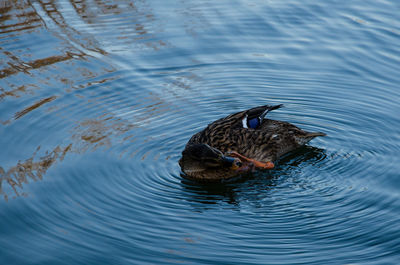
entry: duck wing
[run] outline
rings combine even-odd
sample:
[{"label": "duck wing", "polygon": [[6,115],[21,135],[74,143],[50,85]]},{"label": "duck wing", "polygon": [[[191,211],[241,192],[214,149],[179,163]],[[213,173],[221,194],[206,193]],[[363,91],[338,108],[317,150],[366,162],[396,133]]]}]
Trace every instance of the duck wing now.
[{"label": "duck wing", "polygon": [[[253,132],[260,130],[262,122],[267,113],[271,111],[279,108],[283,105],[264,105],[235,113],[210,123],[205,129],[192,136],[192,137],[187,144],[200,143],[204,143],[218,149],[223,152],[231,146],[236,146],[237,139],[242,135],[249,133],[254,138]],[[255,121],[251,122],[250,127],[249,125],[248,119],[253,120],[255,119],[259,121],[255,126]],[[249,128],[255,129],[257,130],[249,130]]]},{"label": "duck wing", "polygon": [[247,128],[256,129],[260,128],[261,125],[263,120],[267,114],[269,112],[280,108],[284,105],[282,104],[278,104],[280,105],[266,105],[253,108],[249,109],[250,110],[245,111],[242,121],[243,128]]}]

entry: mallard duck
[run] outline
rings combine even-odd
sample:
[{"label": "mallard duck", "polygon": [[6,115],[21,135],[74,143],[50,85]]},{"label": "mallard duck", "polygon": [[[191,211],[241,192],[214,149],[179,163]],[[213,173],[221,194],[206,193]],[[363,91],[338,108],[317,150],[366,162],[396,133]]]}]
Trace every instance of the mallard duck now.
[{"label": "mallard duck", "polygon": [[232,114],[211,123],[203,130],[192,136],[186,145],[179,163],[185,178],[204,182],[228,180],[237,177],[243,173],[256,170],[266,170],[274,168],[274,164],[277,159],[287,153],[299,147],[304,145],[317,136],[324,136],[327,134],[320,132],[307,132],[288,122],[268,119],[265,117],[269,112],[280,108],[282,105],[266,105],[253,108]]}]

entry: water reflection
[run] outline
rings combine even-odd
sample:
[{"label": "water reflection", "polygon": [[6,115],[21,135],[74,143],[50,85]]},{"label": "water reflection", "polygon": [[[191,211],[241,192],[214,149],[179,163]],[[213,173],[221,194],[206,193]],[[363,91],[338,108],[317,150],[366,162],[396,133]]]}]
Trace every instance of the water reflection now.
[{"label": "water reflection", "polygon": [[65,55],[58,55],[36,60],[35,61],[25,62],[20,61],[17,57],[7,52],[3,52],[16,62],[15,64],[9,63],[12,67],[0,69],[0,78],[4,78],[17,73],[22,72],[26,74],[30,74],[30,70],[38,69],[39,68],[44,67],[61,62],[70,60],[73,58],[82,57],[84,54],[76,54],[69,52]]},{"label": "water reflection", "polygon": [[[38,147],[35,153],[28,159],[24,161],[20,161],[14,166],[10,168],[6,171],[0,166],[0,195],[3,195],[6,202],[12,194],[9,190],[10,187],[16,196],[23,196],[27,194],[23,192],[23,185],[28,184],[30,180],[36,181],[38,180],[42,180],[44,176],[50,167],[58,161],[62,161],[67,153],[71,150],[71,145],[67,145],[69,146],[63,148],[58,146],[55,149],[43,156],[35,160],[36,152],[40,150],[40,147]],[[3,183],[6,183],[10,186],[5,188]]]},{"label": "water reflection", "polygon": [[40,18],[30,4],[24,1],[11,0],[13,1],[2,1],[0,4],[0,34],[9,33],[14,33],[19,34],[20,31],[30,31],[35,28],[41,26],[41,20]]},{"label": "water reflection", "polygon": [[[97,40],[101,42],[103,47],[107,47],[111,52],[120,52],[127,49],[132,49],[132,43],[136,48],[145,49],[158,50],[168,45],[165,41],[160,39],[156,34],[161,29],[153,27],[156,21],[151,9],[145,1],[139,1],[133,2],[131,1],[121,0],[110,3],[102,1],[70,1],[70,5],[63,5],[64,10],[68,15],[68,24],[75,25],[76,30],[83,32],[89,31],[97,35]],[[77,20],[83,22],[78,24]]]},{"label": "water reflection", "polygon": [[[115,119],[104,119],[100,124],[98,118],[76,117],[82,120],[69,137],[65,135],[60,137],[68,139],[65,147],[47,145],[42,139],[50,136],[40,136],[40,131],[33,131],[27,124],[25,129],[23,123],[12,125],[15,121],[26,117],[38,126],[42,126],[49,117],[53,117],[54,122],[46,122],[54,127],[63,124],[74,123],[76,118],[63,112],[63,108],[74,103],[66,95],[73,92],[76,97],[83,99],[87,96],[74,93],[75,89],[86,89],[113,80],[113,77],[103,77],[114,71],[112,66],[102,63],[100,69],[98,59],[86,55],[84,51],[89,50],[105,54],[96,41],[88,35],[82,35],[67,23],[57,1],[37,1],[33,2],[9,1],[0,3],[0,59],[2,63],[0,67],[0,98],[3,102],[0,119],[2,126],[23,127],[19,130],[26,130],[30,133],[29,138],[38,133],[39,141],[35,145],[40,147],[29,158],[18,156],[17,159],[21,161],[7,169],[1,169],[2,193],[7,200],[13,192],[17,196],[23,194],[23,184],[27,184],[29,177],[33,180],[41,180],[51,166],[57,161],[62,161],[67,152],[74,146],[74,152],[79,153],[87,150],[91,144],[94,148],[100,145],[105,145],[107,141],[106,136],[113,135],[113,131],[121,133],[128,131],[133,126],[115,122]],[[53,115],[65,117],[61,124]],[[11,104],[14,100],[18,100],[22,104]],[[65,91],[60,90],[60,84],[64,84]],[[36,160],[37,152],[43,155]],[[25,143],[29,147],[36,143]],[[14,148],[20,148],[17,143]],[[28,42],[21,41],[28,38]],[[39,38],[43,41],[34,41]],[[46,105],[46,112],[43,111]],[[49,89],[54,87],[58,89]]]},{"label": "water reflection", "polygon": [[17,112],[14,116],[15,119],[18,119],[30,112],[38,108],[44,104],[45,104],[54,100],[58,97],[54,96],[53,96],[51,97],[45,98],[37,102],[31,106],[28,107],[21,111]]}]

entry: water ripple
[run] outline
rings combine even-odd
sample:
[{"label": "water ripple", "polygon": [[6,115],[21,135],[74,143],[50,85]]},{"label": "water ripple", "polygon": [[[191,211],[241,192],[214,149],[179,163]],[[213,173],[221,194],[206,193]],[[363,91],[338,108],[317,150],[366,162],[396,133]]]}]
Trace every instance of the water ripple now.
[{"label": "water ripple", "polygon": [[[108,263],[113,264],[168,264],[172,263],[207,264],[346,264],[354,263],[396,264],[399,256],[400,187],[398,183],[399,119],[399,28],[396,23],[398,4],[392,1],[341,4],[322,2],[273,1],[252,3],[248,1],[134,1],[117,0],[106,1],[38,1],[0,5],[0,146],[0,195],[5,199],[1,206],[1,245],[5,250],[0,259],[3,264],[49,263],[54,264]],[[228,114],[262,104],[285,104],[284,108],[269,114],[272,119],[285,120],[309,131],[324,131],[327,135],[280,159],[274,171],[253,173],[235,182],[215,185],[200,184],[182,178],[178,162],[182,150],[190,137],[211,122]]]}]

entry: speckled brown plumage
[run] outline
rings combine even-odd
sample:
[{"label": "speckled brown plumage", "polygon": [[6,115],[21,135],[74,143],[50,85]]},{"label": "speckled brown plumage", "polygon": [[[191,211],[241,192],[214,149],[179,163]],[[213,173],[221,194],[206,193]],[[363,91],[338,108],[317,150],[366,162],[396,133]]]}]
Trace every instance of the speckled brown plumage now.
[{"label": "speckled brown plumage", "polygon": [[[185,147],[195,144],[206,144],[211,147],[220,151],[224,154],[235,151],[247,157],[260,161],[275,161],[283,155],[305,144],[317,136],[324,136],[324,133],[316,132],[311,133],[303,130],[294,125],[287,122],[261,118],[262,122],[256,129],[244,128],[242,120],[246,117],[257,117],[265,114],[269,111],[281,107],[281,105],[273,106],[266,105],[239,112],[213,122],[203,130],[193,135]],[[184,173],[183,160],[181,159],[180,163]]]}]

